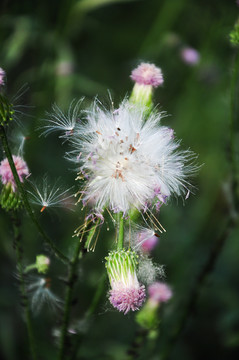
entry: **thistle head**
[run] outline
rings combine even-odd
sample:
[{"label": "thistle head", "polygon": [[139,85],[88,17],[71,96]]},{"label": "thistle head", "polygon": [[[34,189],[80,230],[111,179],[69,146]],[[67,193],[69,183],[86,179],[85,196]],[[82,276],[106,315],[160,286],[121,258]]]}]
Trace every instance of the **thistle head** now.
[{"label": "thistle head", "polygon": [[141,63],[137,68],[133,70],[130,77],[135,83],[130,100],[131,102],[140,104],[148,107],[152,107],[152,90],[163,84],[164,81],[161,69],[157,67],[153,64],[147,63]]},{"label": "thistle head", "polygon": [[187,178],[198,168],[189,162],[195,156],[189,151],[178,151],[179,142],[175,141],[172,135],[172,130],[164,126],[160,126],[161,113],[153,112],[146,117],[145,112],[146,108],[134,105],[128,101],[124,101],[116,112],[108,111],[100,107],[97,101],[92,109],[86,112],[82,121],[78,126],[71,138],[71,142],[74,148],[71,153],[72,159],[80,168],[76,180],[85,182],[84,188],[80,193],[79,201],[92,206],[99,213],[104,207],[116,212],[122,211],[125,215],[133,208],[140,210],[147,210],[147,206],[159,208],[172,194],[178,195],[186,193],[190,185]]},{"label": "thistle head", "polygon": [[139,309],[142,305],[145,299],[145,287],[139,284],[136,273],[137,263],[137,258],[136,254],[132,251],[119,250],[110,252],[106,260],[106,266],[109,279],[111,287],[109,300],[114,307],[125,314],[127,314],[130,310],[134,311]]}]

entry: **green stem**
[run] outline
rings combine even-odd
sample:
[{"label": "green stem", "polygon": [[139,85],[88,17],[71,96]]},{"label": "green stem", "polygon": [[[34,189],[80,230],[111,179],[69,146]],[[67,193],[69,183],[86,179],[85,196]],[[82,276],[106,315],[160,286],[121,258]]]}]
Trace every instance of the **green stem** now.
[{"label": "green stem", "polygon": [[37,267],[37,265],[35,264],[30,264],[32,265],[28,265],[24,270],[24,272],[25,274],[32,270],[36,269]]},{"label": "green stem", "polygon": [[67,264],[68,262],[69,264],[69,259],[59,250],[48,236],[44,231],[34,215],[33,211],[27,198],[27,195],[21,182],[18,175],[12,156],[8,143],[7,137],[3,126],[0,126],[0,137],[2,142],[3,148],[9,163],[16,184],[22,200],[24,204],[26,210],[32,221],[35,225],[42,236],[44,240],[51,249],[55,255],[57,257],[63,262]]},{"label": "green stem", "polygon": [[24,274],[22,262],[22,253],[20,245],[20,220],[16,218],[13,216],[12,218],[12,222],[14,230],[14,240],[16,253],[17,263],[17,267],[19,275],[20,285],[20,290],[24,307],[25,316],[28,335],[31,354],[33,360],[37,360],[36,349],[35,339],[33,333],[32,321],[31,316],[29,302],[27,295],[24,278]]},{"label": "green stem", "polygon": [[100,280],[99,281],[97,288],[94,295],[91,303],[86,313],[86,318],[90,317],[94,312],[100,300],[103,290],[104,290],[105,282],[107,275],[106,271],[104,271],[104,273]]},{"label": "green stem", "polygon": [[[93,314],[100,301],[101,296],[103,292],[105,283],[105,280],[107,276],[107,272],[106,274],[105,270],[99,282],[96,290],[90,305],[85,315],[85,317],[84,319],[88,320]],[[72,353],[70,357],[70,360],[75,360],[77,357],[77,352],[80,345],[80,344],[84,339],[85,334],[80,334],[76,340],[73,348]]]},{"label": "green stem", "polygon": [[134,339],[131,344],[129,349],[127,352],[127,360],[129,360],[138,359],[142,350],[143,346],[145,345],[149,331],[145,329],[141,328],[139,328],[136,333]]},{"label": "green stem", "polygon": [[124,245],[124,221],[123,214],[124,213],[120,212],[117,214],[118,220],[118,237],[117,248],[118,250],[122,250]]},{"label": "green stem", "polygon": [[[82,240],[83,234],[82,237],[79,239],[77,244],[75,250],[74,254],[69,266],[69,272],[67,284],[68,286],[66,291],[65,300],[64,312],[63,319],[63,323],[62,327],[60,340],[59,359],[60,360],[66,359],[65,355],[67,339],[67,335],[70,317],[70,309],[72,301],[73,291],[73,287],[75,279],[75,273],[76,267],[78,262],[82,244]],[[84,234],[84,231],[81,233]]]},{"label": "green stem", "polygon": [[237,210],[239,207],[239,179],[238,160],[237,158],[238,154],[237,143],[237,139],[239,131],[238,124],[238,107],[237,103],[238,99],[238,91],[239,83],[238,85],[239,63],[239,51],[236,56],[235,63],[233,70],[231,84],[231,105],[230,128],[230,158],[232,175],[233,187],[233,191],[235,198],[235,205]]}]

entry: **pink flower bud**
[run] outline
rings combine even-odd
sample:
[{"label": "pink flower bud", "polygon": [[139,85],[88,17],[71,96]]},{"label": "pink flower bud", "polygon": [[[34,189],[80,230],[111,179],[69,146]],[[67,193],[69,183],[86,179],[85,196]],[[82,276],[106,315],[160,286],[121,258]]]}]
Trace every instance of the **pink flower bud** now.
[{"label": "pink flower bud", "polygon": [[148,287],[148,291],[150,299],[155,302],[159,303],[163,302],[167,302],[172,296],[173,295],[172,291],[168,285],[164,283],[160,282],[155,282]]},{"label": "pink flower bud", "polygon": [[158,87],[158,86],[163,84],[163,77],[161,69],[157,67],[153,64],[147,63],[141,63],[137,68],[133,70],[130,77],[134,81],[138,84],[143,85],[150,85],[154,87]]}]

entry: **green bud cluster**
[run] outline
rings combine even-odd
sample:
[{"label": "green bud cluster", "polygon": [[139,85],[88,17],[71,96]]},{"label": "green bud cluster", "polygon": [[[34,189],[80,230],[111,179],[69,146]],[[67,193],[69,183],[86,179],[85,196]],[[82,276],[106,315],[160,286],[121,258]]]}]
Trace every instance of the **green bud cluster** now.
[{"label": "green bud cluster", "polygon": [[5,126],[3,125],[8,125],[9,121],[12,121],[14,112],[12,104],[10,103],[8,99],[4,94],[0,93],[0,125]]},{"label": "green bud cluster", "polygon": [[231,31],[229,37],[230,35],[230,41],[233,45],[238,46],[239,46],[239,21],[237,21],[235,25],[233,30]]},{"label": "green bud cluster", "polygon": [[7,211],[11,210],[15,210],[19,209],[22,205],[21,199],[18,193],[13,191],[12,187],[10,183],[9,183],[5,185],[4,185],[0,195],[0,203],[1,207]]}]

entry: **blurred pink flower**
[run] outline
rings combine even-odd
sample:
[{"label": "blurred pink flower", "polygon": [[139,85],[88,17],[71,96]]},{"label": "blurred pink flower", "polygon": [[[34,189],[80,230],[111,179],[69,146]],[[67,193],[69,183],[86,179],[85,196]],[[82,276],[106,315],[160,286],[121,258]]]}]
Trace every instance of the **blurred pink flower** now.
[{"label": "blurred pink flower", "polygon": [[[7,158],[6,158],[0,162],[0,174],[1,180],[4,185],[10,183],[14,192],[16,191],[16,186],[15,182],[9,163]],[[26,162],[19,156],[17,156],[13,155],[13,159],[19,178],[22,183],[23,181],[25,176],[29,175],[29,171]]]},{"label": "blurred pink flower", "polygon": [[185,47],[181,50],[180,54],[181,58],[186,64],[191,65],[197,65],[199,63],[200,59],[200,55],[198,51],[196,49],[188,47]]},{"label": "blurred pink flower", "polygon": [[171,289],[167,284],[160,282],[155,282],[148,287],[149,299],[157,303],[166,302],[171,298],[173,294]]},{"label": "blurred pink flower", "polygon": [[0,86],[5,84],[4,83],[5,72],[1,67],[0,70]]}]

